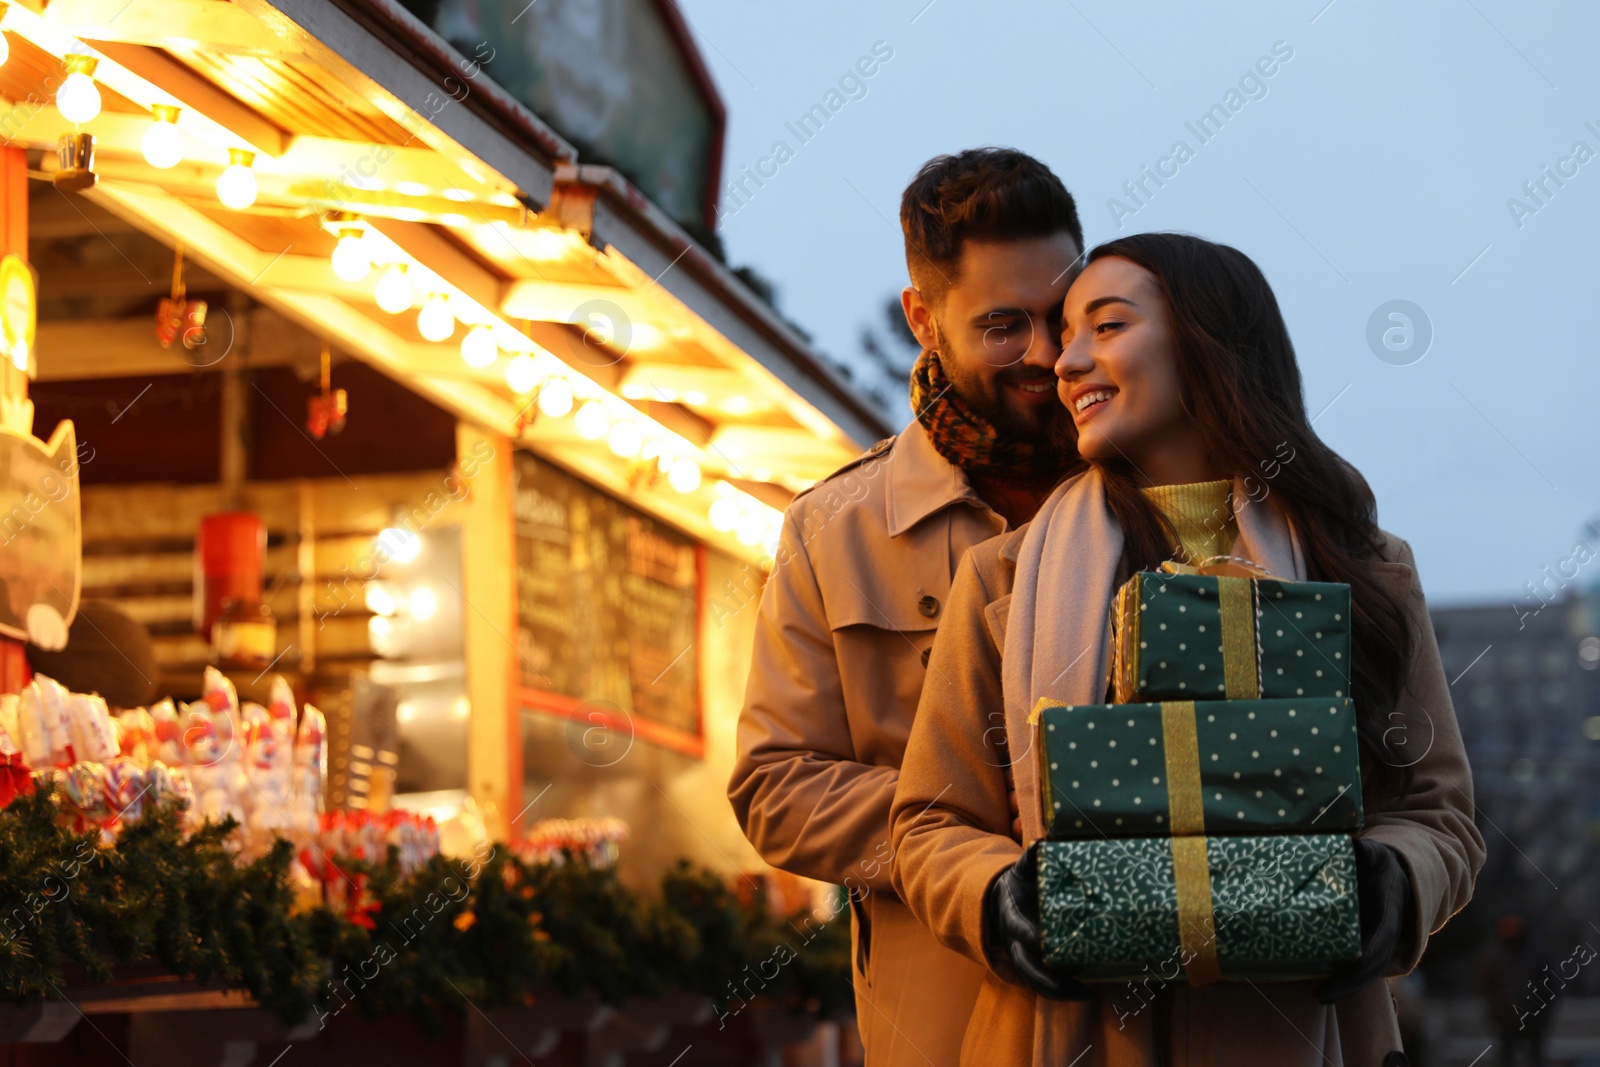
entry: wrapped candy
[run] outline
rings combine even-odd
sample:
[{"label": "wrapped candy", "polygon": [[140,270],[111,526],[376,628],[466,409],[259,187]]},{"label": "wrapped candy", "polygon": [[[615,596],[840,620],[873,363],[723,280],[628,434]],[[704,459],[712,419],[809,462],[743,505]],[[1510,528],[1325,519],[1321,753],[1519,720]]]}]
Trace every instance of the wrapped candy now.
[{"label": "wrapped candy", "polygon": [[323,713],[309,703],[303,706],[293,750],[292,793],[291,803],[293,825],[303,833],[314,834],[320,830],[323,804],[323,785],[326,767],[326,725]]},{"label": "wrapped candy", "polygon": [[150,707],[149,712],[152,724],[152,736],[150,759],[177,766],[182,760],[180,739],[182,731],[182,723],[174,703],[170,697],[163,699]]},{"label": "wrapped candy", "polygon": [[251,786],[245,798],[247,838],[253,851],[260,853],[270,848],[274,836],[287,833],[293,825],[292,814],[293,742],[290,726],[293,719],[284,719],[255,704],[246,704],[244,709],[246,746],[246,772]]},{"label": "wrapped candy", "polygon": [[186,705],[184,728],[180,737],[181,762],[195,791],[195,803],[189,810],[189,823],[195,827],[206,821],[220,822],[230,815],[243,825],[247,816],[241,802],[250,785],[244,775],[235,737],[235,718],[230,710],[214,711],[208,701]]},{"label": "wrapped candy", "polygon": [[150,801],[145,770],[133,757],[119,756],[105,764],[105,788],[115,822],[119,824],[138,820],[142,816],[146,803]]},{"label": "wrapped candy", "polygon": [[110,828],[116,817],[109,794],[106,766],[96,761],[76,762],[57,775],[58,795],[75,831],[100,830],[102,841],[109,842],[112,836]]},{"label": "wrapped candy", "polygon": [[27,762],[35,768],[54,766],[70,761],[72,740],[66,689],[44,675],[36,675],[22,691],[18,714],[20,739]]},{"label": "wrapped candy", "polygon": [[136,708],[123,711],[114,720],[118,741],[119,755],[133,759],[142,767],[148,767],[154,757],[152,750],[156,745],[154,718],[146,708]]},{"label": "wrapped candy", "polygon": [[115,730],[105,700],[97,694],[71,694],[62,689],[67,707],[73,754],[78,761],[104,762],[118,755],[119,749]]},{"label": "wrapped candy", "polygon": [[145,771],[147,790],[144,803],[150,805],[175,797],[186,809],[193,809],[195,796],[189,779],[182,768],[170,766],[160,761],[153,761]]}]

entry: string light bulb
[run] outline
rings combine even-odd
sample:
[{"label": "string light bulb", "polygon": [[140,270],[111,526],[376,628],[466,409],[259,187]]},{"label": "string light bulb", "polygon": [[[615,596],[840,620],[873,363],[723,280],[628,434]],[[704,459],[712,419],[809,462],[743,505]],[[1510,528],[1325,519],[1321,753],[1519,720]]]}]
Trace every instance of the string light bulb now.
[{"label": "string light bulb", "polygon": [[63,117],[75,124],[83,124],[91,121],[99,115],[102,104],[101,95],[93,79],[98,62],[96,58],[81,54],[69,54],[63,57],[67,75],[56,94],[56,105]]},{"label": "string light bulb", "polygon": [[608,445],[612,452],[622,458],[631,458],[639,454],[644,443],[642,430],[636,422],[629,420],[616,422],[610,429],[607,440]]},{"label": "string light bulb", "polygon": [[609,420],[601,403],[594,400],[582,404],[574,418],[574,428],[579,436],[587,440],[597,440],[606,435],[609,428]]},{"label": "string light bulb", "polygon": [[460,349],[463,361],[469,366],[480,369],[486,368],[492,365],[498,357],[498,347],[494,338],[493,330],[489,325],[481,324],[471,327],[463,337]]},{"label": "string light bulb", "polygon": [[252,169],[254,153],[238,148],[228,149],[230,163],[218,177],[216,188],[219,201],[227,208],[243,211],[255,203],[258,191],[257,181]]},{"label": "string light bulb", "polygon": [[360,282],[371,272],[371,258],[361,229],[356,227],[340,229],[338,240],[331,256],[331,265],[335,274],[344,281],[352,283]]},{"label": "string light bulb", "polygon": [[182,161],[184,148],[182,136],[176,125],[180,110],[177,106],[158,104],[152,106],[153,121],[142,136],[141,143],[142,154],[150,165],[159,169],[169,169]]},{"label": "string light bulb", "polygon": [[417,326],[419,332],[424,339],[434,342],[443,342],[453,335],[455,327],[455,320],[445,296],[439,293],[433,293],[426,298],[418,315]]},{"label": "string light bulb", "polygon": [[381,309],[389,314],[399,314],[410,309],[414,302],[414,292],[407,274],[406,264],[401,263],[390,265],[380,278],[375,288],[375,299]]},{"label": "string light bulb", "polygon": [[[558,377],[549,380],[541,387],[538,402],[540,412],[548,417],[555,418],[564,417],[572,411],[574,404],[574,398],[571,385],[566,379]],[[528,357],[531,364],[532,358]]]},{"label": "string light bulb", "polygon": [[[536,360],[528,353],[520,353],[507,362],[504,374],[507,385],[515,394],[524,395],[531,393],[538,385],[538,366]],[[545,390],[550,388],[552,383],[548,383],[541,389],[539,402],[541,412],[545,411]]]},{"label": "string light bulb", "polygon": [[669,485],[678,492],[688,494],[698,489],[702,481],[702,472],[697,462],[689,456],[682,456],[671,463],[667,475]]}]

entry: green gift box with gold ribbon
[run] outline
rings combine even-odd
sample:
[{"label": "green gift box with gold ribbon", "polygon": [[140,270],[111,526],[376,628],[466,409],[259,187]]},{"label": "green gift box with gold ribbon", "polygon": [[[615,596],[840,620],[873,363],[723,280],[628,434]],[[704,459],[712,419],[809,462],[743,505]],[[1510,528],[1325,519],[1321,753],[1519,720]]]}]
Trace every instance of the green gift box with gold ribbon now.
[{"label": "green gift box with gold ribbon", "polygon": [[1222,981],[1288,981],[1322,976],[1359,957],[1361,948],[1357,874],[1352,839],[1344,834],[1147,838],[1046,841],[1040,844],[1038,877],[1044,960],[1085,981],[1185,981],[1194,986]]},{"label": "green gift box with gold ribbon", "polygon": [[1201,573],[1139,572],[1119,589],[1113,606],[1114,644],[1111,665],[1111,688],[1115,702],[1350,696],[1350,587],[1334,583],[1284,581],[1245,574],[1263,573],[1246,562],[1223,559],[1200,564]]},{"label": "green gift box with gold ribbon", "polygon": [[1058,839],[1157,835],[1354,832],[1362,823],[1359,750],[1355,713],[1349,698],[1295,698],[1287,699],[1075,705],[1041,699],[1032,711],[1045,836]]}]

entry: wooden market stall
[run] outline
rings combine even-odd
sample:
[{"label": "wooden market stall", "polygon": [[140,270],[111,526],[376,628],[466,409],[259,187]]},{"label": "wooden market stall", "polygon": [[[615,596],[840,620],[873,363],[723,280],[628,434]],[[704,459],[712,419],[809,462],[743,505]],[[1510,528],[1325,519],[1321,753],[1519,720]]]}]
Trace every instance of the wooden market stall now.
[{"label": "wooden market stall", "polygon": [[[622,851],[625,878],[644,886],[682,856],[730,875],[760,868],[723,800],[756,600],[785,503],[889,430],[880,414],[845,387],[801,337],[689,234],[714,227],[721,109],[670,2],[629,7],[681,97],[708,101],[699,122],[696,196],[645,190],[587,157],[526,105],[551,86],[507,92],[517,61],[438,34],[400,6],[380,0],[24,0],[0,19],[9,55],[0,66],[0,220],[7,247],[33,266],[38,324],[28,345],[7,344],[4,391],[13,410],[31,396],[34,435],[71,420],[80,454],[82,599],[112,601],[151,633],[163,692],[190,699],[216,649],[207,639],[196,537],[208,515],[250,513],[263,529],[261,600],[273,630],[268,669],[234,676],[243,697],[278,672],[330,716],[329,805],[378,808],[400,792],[471,838],[512,841],[543,817],[616,817],[640,830]],[[467,1013],[467,1047],[489,1026],[526,1033],[517,1048],[557,1047],[565,1030],[587,1034],[588,1059],[659,1045],[674,1025],[705,1025],[708,1001],[623,1011],[567,1005],[509,1018]],[[6,1016],[10,1034],[47,1033],[65,1021],[49,1007]],[[172,1011],[214,1006],[219,990],[170,991]],[[127,1006],[83,987],[72,1003],[96,1002]],[[787,1024],[761,1021],[770,1052]],[[387,702],[362,696],[368,682],[393,695]],[[263,1023],[259,1040],[296,1039]]]}]

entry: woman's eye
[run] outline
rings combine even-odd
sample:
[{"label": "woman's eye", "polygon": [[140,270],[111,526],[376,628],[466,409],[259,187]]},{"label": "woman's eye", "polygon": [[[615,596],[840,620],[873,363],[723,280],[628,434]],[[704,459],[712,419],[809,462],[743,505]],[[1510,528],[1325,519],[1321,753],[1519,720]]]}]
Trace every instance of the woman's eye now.
[{"label": "woman's eye", "polygon": [[1095,326],[1095,331],[1097,335],[1125,325],[1124,322],[1117,320],[1105,320]]}]

